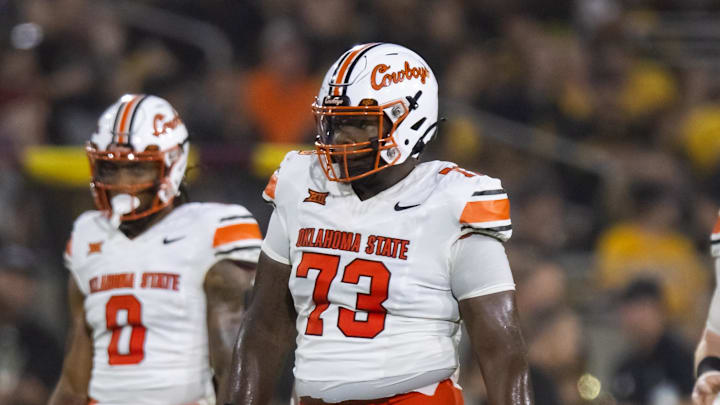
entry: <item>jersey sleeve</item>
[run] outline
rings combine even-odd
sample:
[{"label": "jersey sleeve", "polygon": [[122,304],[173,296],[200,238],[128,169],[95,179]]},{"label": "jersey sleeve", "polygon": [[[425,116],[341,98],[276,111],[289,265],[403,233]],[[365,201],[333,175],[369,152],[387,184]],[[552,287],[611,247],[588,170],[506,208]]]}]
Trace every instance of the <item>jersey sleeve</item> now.
[{"label": "jersey sleeve", "polygon": [[510,214],[510,204],[507,193],[502,187],[500,180],[482,175],[476,175],[460,180],[461,184],[453,191],[460,203],[459,225],[461,237],[472,234],[480,234],[488,236],[503,242],[509,240],[512,234],[512,228]]},{"label": "jersey sleeve", "polygon": [[275,206],[283,201],[283,197],[287,197],[287,193],[291,193],[292,186],[289,182],[291,176],[298,176],[298,173],[292,173],[293,169],[298,169],[297,164],[301,160],[299,151],[291,151],[286,154],[278,169],[274,171],[262,193],[262,198],[267,202]]},{"label": "jersey sleeve", "polygon": [[[706,325],[707,329],[717,334],[720,334],[720,282],[716,281],[715,289],[711,301]],[[714,225],[710,239],[711,247],[711,254],[714,258],[715,266],[716,280],[720,280],[720,253],[720,216]]]},{"label": "jersey sleeve", "polygon": [[289,259],[290,253],[290,244],[289,237],[286,226],[282,217],[276,209],[272,214],[270,219],[266,236],[262,244],[262,251],[272,259],[279,262],[287,265],[291,264]]},{"label": "jersey sleeve", "polygon": [[[708,312],[708,316],[706,324],[707,329],[717,334],[720,334],[720,286],[716,284],[716,286],[710,303],[710,307]],[[715,258],[715,264],[716,280],[720,280],[716,277],[720,276],[720,258]]]},{"label": "jersey sleeve", "polygon": [[275,203],[275,196],[276,190],[279,174],[279,168],[275,170],[275,171],[270,178],[265,188],[262,193],[262,198],[267,202],[273,204]]},{"label": "jersey sleeve", "polygon": [[274,209],[269,222],[267,233],[262,245],[262,251],[269,257],[284,264],[290,264],[290,239],[287,228],[288,217],[293,215],[296,203],[297,184],[302,183],[303,174],[307,172],[307,156],[303,156],[301,152],[291,151],[286,155],[278,168],[271,176],[262,194],[264,200],[273,205]]},{"label": "jersey sleeve", "polygon": [[71,269],[73,265],[72,261],[73,259],[72,244],[72,233],[66,242],[66,246],[64,251],[63,252],[63,257],[64,263],[66,268],[71,271],[70,269]]},{"label": "jersey sleeve", "polygon": [[474,235],[470,233],[462,237],[454,243],[451,249],[451,268],[450,275],[452,292],[458,301],[504,291],[515,290],[515,285],[504,247],[497,239],[484,235]]},{"label": "jersey sleeve", "polygon": [[66,268],[74,279],[79,289],[85,294],[87,294],[84,288],[84,283],[81,282],[77,269],[76,261],[74,260],[77,255],[73,253],[73,238],[71,234],[66,244],[66,247],[63,253],[64,264]]},{"label": "jersey sleeve", "polygon": [[[81,292],[86,296],[89,292],[88,287],[84,281],[80,270],[83,254],[87,257],[87,251],[81,252],[80,250],[83,245],[83,233],[81,224],[87,221],[90,215],[86,213],[76,219],[71,233],[66,243],[66,246],[63,255],[64,265],[74,279]],[[87,243],[84,244],[87,248]]]},{"label": "jersey sleeve", "polygon": [[250,212],[242,206],[236,205],[229,205],[216,217],[212,241],[212,246],[215,262],[226,259],[252,263],[256,263],[258,259],[262,240],[262,236],[258,224]]},{"label": "jersey sleeve", "polygon": [[716,258],[720,258],[720,216],[719,216],[713,228],[712,233],[710,238],[711,248],[711,255]]}]

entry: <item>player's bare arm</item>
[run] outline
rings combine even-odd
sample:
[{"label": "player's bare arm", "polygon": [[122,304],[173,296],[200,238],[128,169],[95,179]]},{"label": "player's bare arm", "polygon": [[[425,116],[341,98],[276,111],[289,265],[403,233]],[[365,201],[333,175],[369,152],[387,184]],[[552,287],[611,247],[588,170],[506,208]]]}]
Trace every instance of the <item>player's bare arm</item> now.
[{"label": "player's bare arm", "polygon": [[695,369],[698,373],[692,396],[693,403],[697,405],[707,405],[711,404],[720,392],[720,371],[712,367],[720,368],[720,336],[706,328],[704,331],[695,353]]},{"label": "player's bare arm", "polygon": [[[720,330],[720,290],[717,284],[710,303],[707,319],[707,325],[697,346],[694,362],[697,379],[692,394],[693,403],[697,405],[712,404],[720,392],[720,334],[715,332]],[[711,245],[711,254],[715,260],[716,280],[720,273],[720,230],[720,218],[719,218],[710,237]]]},{"label": "player's bare arm", "polygon": [[92,363],[92,340],[89,329],[86,324],[83,304],[84,296],[77,286],[73,278],[71,276],[68,286],[69,304],[72,323],[68,333],[67,348],[61,376],[49,402],[50,405],[86,405],[88,401],[88,387]]},{"label": "player's bare arm", "polygon": [[[695,354],[695,367],[697,379],[693,390],[692,399],[694,404],[699,405],[712,404],[714,400],[720,392],[720,335],[706,327],[698,344]],[[719,315],[720,303],[718,293],[716,290],[711,303],[708,318],[708,325],[718,325],[720,319]]]},{"label": "player's bare arm", "polygon": [[210,358],[213,369],[218,383],[226,381],[229,370],[233,347],[239,331],[244,311],[245,301],[245,293],[252,287],[252,277],[255,265],[251,263],[244,263],[227,260],[222,260],[214,265],[208,272],[206,276],[204,286],[207,302],[207,322]]},{"label": "player's bare arm", "polygon": [[253,405],[266,404],[270,402],[277,378],[288,354],[294,348],[296,314],[288,286],[288,282],[292,267],[276,261],[261,252],[258,264],[252,299],[246,314],[237,342],[232,360],[230,379],[222,404]]},{"label": "player's bare arm", "polygon": [[529,377],[528,364],[526,358],[526,349],[520,327],[513,291],[506,291],[459,301],[459,309],[469,335],[475,356],[480,365],[487,388],[489,403],[493,405],[528,405],[534,403]]}]

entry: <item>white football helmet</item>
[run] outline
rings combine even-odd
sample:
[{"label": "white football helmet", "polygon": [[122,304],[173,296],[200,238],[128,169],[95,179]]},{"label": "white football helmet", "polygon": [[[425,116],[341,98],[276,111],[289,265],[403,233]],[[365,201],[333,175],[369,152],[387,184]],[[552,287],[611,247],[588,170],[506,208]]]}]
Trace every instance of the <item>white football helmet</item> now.
[{"label": "white football helmet", "polygon": [[[316,120],[317,133],[316,148],[321,165],[328,179],[335,181],[349,182],[377,172],[389,166],[403,163],[411,156],[416,158],[436,133],[438,118],[438,84],[432,71],[423,58],[411,50],[399,45],[387,43],[369,43],[355,46],[343,54],[330,68],[324,78],[318,95],[312,107]],[[378,117],[378,137],[367,142],[340,144],[334,141],[333,126],[335,121],[361,118],[366,120],[370,117]],[[366,153],[375,150],[377,154],[373,168],[363,173],[350,175],[347,163],[348,155]]]},{"label": "white football helmet", "polygon": [[[128,221],[145,217],[167,207],[180,192],[180,186],[184,177],[188,160],[189,146],[187,129],[174,108],[164,99],[151,95],[128,94],[123,96],[103,113],[99,119],[97,132],[93,133],[86,147],[91,169],[91,189],[97,208],[114,220],[115,225],[120,221]],[[98,164],[103,162],[118,163],[143,162],[157,162],[157,175],[155,181],[142,184],[127,185],[109,184],[103,183],[98,174]],[[156,188],[152,204],[147,208],[138,211],[137,194],[151,188]],[[110,190],[127,197],[125,203],[118,204],[114,197],[112,202],[109,196]]]}]

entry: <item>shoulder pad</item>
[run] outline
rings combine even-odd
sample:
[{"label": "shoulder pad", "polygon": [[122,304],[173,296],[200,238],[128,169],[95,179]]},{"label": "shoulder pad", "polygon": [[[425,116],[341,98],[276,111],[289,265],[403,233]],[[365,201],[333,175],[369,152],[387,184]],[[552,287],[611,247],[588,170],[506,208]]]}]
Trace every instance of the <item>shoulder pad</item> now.
[{"label": "shoulder pad", "polygon": [[94,238],[103,232],[102,224],[105,224],[105,219],[102,213],[98,211],[86,211],[77,218],[74,222],[72,231],[66,243],[65,249],[63,253],[64,265],[74,278],[78,286],[83,293],[87,295],[87,289],[81,278],[78,270],[85,257],[94,249],[100,248],[101,244],[97,242],[103,238]]},{"label": "shoulder pad", "polygon": [[317,159],[314,152],[292,151],[287,153],[280,165],[275,171],[269,180],[262,194],[263,199],[267,202],[275,205],[286,196],[291,193],[293,189],[308,182],[304,181],[310,176],[313,166]]}]

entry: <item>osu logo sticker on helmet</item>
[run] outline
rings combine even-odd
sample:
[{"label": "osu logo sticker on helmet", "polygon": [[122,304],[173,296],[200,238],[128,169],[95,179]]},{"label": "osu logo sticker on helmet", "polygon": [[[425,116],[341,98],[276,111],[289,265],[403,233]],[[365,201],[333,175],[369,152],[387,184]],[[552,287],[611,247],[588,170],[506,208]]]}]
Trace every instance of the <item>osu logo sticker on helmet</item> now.
[{"label": "osu logo sticker on helmet", "polygon": [[153,121],[153,136],[159,136],[166,133],[168,129],[172,130],[176,128],[182,122],[177,114],[170,120],[166,122],[162,123],[162,120],[166,117],[162,114],[159,113],[154,116]]},{"label": "osu logo sticker on helmet", "polygon": [[410,67],[409,62],[405,61],[404,65],[404,69],[389,73],[384,74],[379,82],[377,79],[377,73],[383,74],[392,67],[381,63],[374,67],[371,74],[371,85],[374,90],[379,90],[385,87],[404,81],[405,79],[409,80],[417,78],[424,84],[429,73],[428,69],[424,67]]}]

